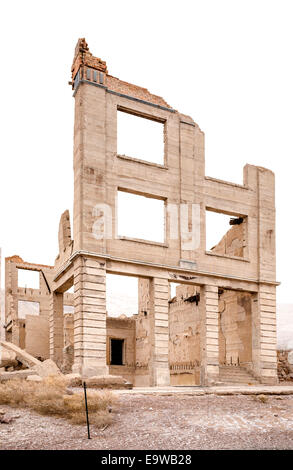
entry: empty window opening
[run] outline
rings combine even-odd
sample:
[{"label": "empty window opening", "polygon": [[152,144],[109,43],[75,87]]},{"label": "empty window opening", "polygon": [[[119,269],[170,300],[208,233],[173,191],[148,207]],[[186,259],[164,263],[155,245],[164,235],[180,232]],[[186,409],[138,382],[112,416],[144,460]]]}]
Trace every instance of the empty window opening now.
[{"label": "empty window opening", "polygon": [[117,204],[117,217],[118,227],[117,232],[119,237],[127,237],[164,243],[165,239],[165,204],[163,200],[143,196],[122,191],[118,191]]},{"label": "empty window opening", "polygon": [[169,284],[170,288],[169,289],[169,304],[175,303],[179,301],[189,302],[190,303],[194,303],[198,306],[200,299],[200,287],[195,285],[189,284],[183,284],[171,282]]},{"label": "empty window opening", "polygon": [[169,300],[171,300],[175,298],[176,296],[176,288],[178,284],[173,282],[170,282],[169,285]]},{"label": "empty window opening", "polygon": [[106,299],[107,311],[108,315],[114,317],[118,317],[122,315],[129,316],[134,315],[138,313],[138,278],[134,277],[120,275],[110,274],[106,274]]},{"label": "empty window opening", "polygon": [[25,319],[27,315],[39,315],[40,313],[40,306],[39,302],[29,301],[20,301],[22,300],[18,301],[18,318],[21,319]]},{"label": "empty window opening", "polygon": [[69,305],[65,305],[64,304],[63,309],[64,314],[74,314],[74,306]]},{"label": "empty window opening", "polygon": [[110,339],[110,349],[111,359],[110,361],[111,365],[123,365],[123,357],[124,343],[124,339]]},{"label": "empty window opening", "polygon": [[164,165],[164,123],[148,119],[119,110],[117,112],[117,154],[122,155]]},{"label": "empty window opening", "polygon": [[39,271],[30,270],[24,269],[18,269],[18,287],[26,288],[39,289],[40,287],[40,276]]},{"label": "empty window opening", "polygon": [[223,255],[242,257],[244,256],[245,240],[245,217],[231,215],[215,212],[211,210],[206,210],[206,249],[216,254]]}]

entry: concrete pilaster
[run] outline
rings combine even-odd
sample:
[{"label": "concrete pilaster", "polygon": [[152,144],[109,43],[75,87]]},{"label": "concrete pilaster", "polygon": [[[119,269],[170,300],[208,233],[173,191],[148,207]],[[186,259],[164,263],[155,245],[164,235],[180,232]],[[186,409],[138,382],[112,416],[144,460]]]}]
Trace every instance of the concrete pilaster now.
[{"label": "concrete pilaster", "polygon": [[50,349],[50,357],[56,364],[60,366],[63,360],[64,334],[64,326],[63,303],[63,293],[53,292],[51,293],[50,302],[49,327],[50,335],[49,343]]},{"label": "concrete pilaster", "polygon": [[277,345],[276,326],[276,302],[275,287],[261,284],[259,288],[259,292],[254,296],[253,309],[253,325],[255,342],[253,340],[253,368],[256,375],[262,383],[269,384],[274,384],[278,383],[277,368],[277,356],[276,349]]},{"label": "concrete pilaster", "polygon": [[201,385],[209,385],[218,380],[219,378],[219,317],[218,294],[218,287],[211,285],[206,285],[201,288],[200,304],[201,312]]},{"label": "concrete pilaster", "polygon": [[150,371],[151,376],[150,378],[151,386],[163,386],[170,385],[169,354],[169,327],[168,310],[169,288],[167,279],[157,278],[153,278],[150,283],[151,318],[151,348]]},{"label": "concrete pilaster", "polygon": [[108,367],[106,364],[106,274],[105,263],[92,258],[79,257],[75,262],[74,269],[74,359],[73,372],[79,373],[85,377],[108,374]]}]

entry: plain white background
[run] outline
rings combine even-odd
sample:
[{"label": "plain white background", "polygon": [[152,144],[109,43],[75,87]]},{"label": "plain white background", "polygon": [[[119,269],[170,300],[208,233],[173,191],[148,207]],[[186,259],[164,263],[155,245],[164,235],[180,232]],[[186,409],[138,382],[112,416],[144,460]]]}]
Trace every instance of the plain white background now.
[{"label": "plain white background", "polygon": [[79,37],[85,37],[93,54],[107,61],[109,73],[121,79],[147,88],[153,93],[162,96],[174,108],[193,117],[206,134],[206,175],[241,183],[243,166],[247,163],[264,166],[273,170],[276,176],[277,236],[277,279],[283,283],[278,290],[278,303],[292,303],[292,196],[293,192],[292,169],[293,146],[292,129],[293,114],[292,15],[292,2],[283,0],[164,1],[61,1],[42,2],[29,0],[0,3],[1,64],[0,83],[1,96],[0,225],[0,243],[3,257],[18,254],[28,261],[52,265],[58,251],[58,226],[61,213],[68,208],[72,216],[73,194],[73,177],[72,164],[74,99],[68,83],[75,45]]}]

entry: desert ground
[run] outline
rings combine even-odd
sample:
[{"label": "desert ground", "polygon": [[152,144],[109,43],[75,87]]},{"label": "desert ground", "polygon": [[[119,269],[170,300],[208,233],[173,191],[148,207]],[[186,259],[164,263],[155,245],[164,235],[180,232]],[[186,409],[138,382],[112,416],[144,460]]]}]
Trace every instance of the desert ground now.
[{"label": "desert ground", "polygon": [[111,411],[113,420],[111,424],[101,429],[91,426],[91,440],[87,439],[86,425],[74,425],[61,418],[41,416],[30,410],[1,406],[7,417],[15,417],[10,424],[0,424],[0,450],[55,449],[100,449],[105,450],[140,449],[145,450],[158,449],[162,450],[219,449],[293,449],[293,395],[273,395],[261,396],[249,395],[225,396],[211,395],[195,396],[167,394],[163,396],[119,393],[118,401]]}]

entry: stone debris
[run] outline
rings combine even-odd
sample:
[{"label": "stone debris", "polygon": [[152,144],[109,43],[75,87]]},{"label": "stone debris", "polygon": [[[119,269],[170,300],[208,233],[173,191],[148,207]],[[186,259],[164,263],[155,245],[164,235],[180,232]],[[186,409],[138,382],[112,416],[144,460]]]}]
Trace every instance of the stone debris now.
[{"label": "stone debris", "polygon": [[31,375],[27,377],[27,381],[36,382],[42,382],[42,377],[41,377],[38,375]]},{"label": "stone debris", "polygon": [[0,347],[0,370],[3,368],[8,368],[12,367],[12,368],[17,366],[18,364],[18,362],[16,358],[16,353],[12,351],[6,349],[2,347]]},{"label": "stone debris", "polygon": [[117,376],[111,375],[107,376],[105,375],[88,377],[83,378],[78,374],[68,374],[63,377],[67,380],[68,387],[78,387],[82,386],[84,381],[85,381],[88,388],[98,388],[103,389],[107,388],[112,389],[132,389],[133,385],[121,376]]},{"label": "stone debris", "polygon": [[19,416],[21,415],[6,416],[5,413],[7,413],[3,410],[1,410],[0,413],[0,424],[10,424],[15,420],[21,417]]},{"label": "stone debris", "polygon": [[288,354],[287,358],[288,362],[290,365],[291,366],[293,367],[293,350],[291,351],[289,351]]},{"label": "stone debris", "polygon": [[15,354],[16,359],[27,367],[30,368],[35,366],[41,363],[41,361],[40,361],[33,356],[29,354],[24,350],[14,344],[10,342],[4,341],[0,341],[0,345],[6,350],[10,351]]},{"label": "stone debris", "polygon": [[293,381],[293,365],[288,361],[293,361],[293,351],[288,352],[288,351],[279,350],[278,352],[277,350],[278,364],[278,377],[280,382],[289,381]]},{"label": "stone debris", "polygon": [[[41,379],[53,375],[60,375],[61,373],[57,365],[50,358],[42,362],[26,352],[26,351],[11,343],[3,341],[1,341],[1,351],[3,360],[7,364],[12,362],[15,366],[3,367],[0,371],[0,382],[2,382],[13,379],[20,379],[18,378],[26,379],[37,382],[43,380]],[[18,370],[20,362],[23,367],[27,367],[26,369]]]},{"label": "stone debris", "polygon": [[6,416],[4,415],[0,415],[0,423],[3,424],[10,424],[13,420],[13,418],[4,417]]},{"label": "stone debris", "polygon": [[40,362],[33,367],[33,371],[38,375],[43,378],[46,377],[53,375],[61,375],[61,371],[55,363],[55,362],[50,359],[48,359],[43,362]]},{"label": "stone debris", "polygon": [[114,376],[110,375],[106,376],[107,375],[103,376],[96,376],[90,377],[85,379],[86,383],[89,388],[99,388],[120,389],[132,389],[133,385],[124,378],[121,376]]},{"label": "stone debris", "polygon": [[25,379],[30,376],[33,375],[35,375],[35,372],[33,370],[27,369],[26,370],[22,370],[10,372],[5,372],[0,374],[0,383],[8,380],[17,379]]},{"label": "stone debris", "polygon": [[269,399],[270,398],[266,395],[262,394],[258,395],[256,395],[256,399],[261,402],[263,403],[267,403]]},{"label": "stone debris", "polygon": [[80,375],[81,374],[72,373],[70,374],[68,374],[64,375],[64,377],[67,382],[68,387],[78,387],[82,386],[82,379]]}]

